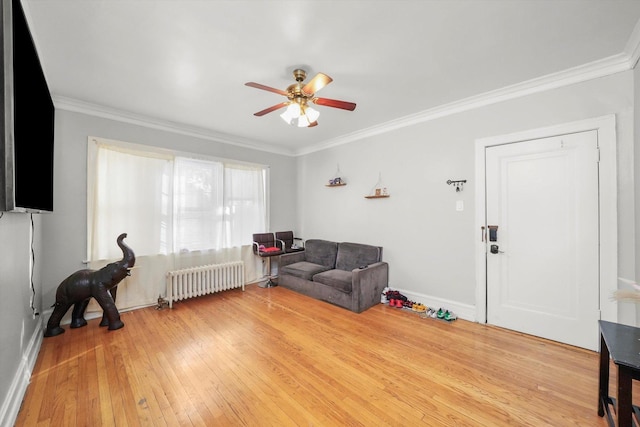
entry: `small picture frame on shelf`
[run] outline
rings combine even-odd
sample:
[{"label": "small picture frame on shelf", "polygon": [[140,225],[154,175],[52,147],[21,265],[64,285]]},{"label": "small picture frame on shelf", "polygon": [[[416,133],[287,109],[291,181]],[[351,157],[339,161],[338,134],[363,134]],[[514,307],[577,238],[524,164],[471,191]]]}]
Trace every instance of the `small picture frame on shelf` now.
[{"label": "small picture frame on shelf", "polygon": [[369,194],[364,197],[370,199],[379,198],[386,198],[390,196],[387,188],[382,182],[381,174],[380,172],[379,177],[377,182],[371,190]]}]

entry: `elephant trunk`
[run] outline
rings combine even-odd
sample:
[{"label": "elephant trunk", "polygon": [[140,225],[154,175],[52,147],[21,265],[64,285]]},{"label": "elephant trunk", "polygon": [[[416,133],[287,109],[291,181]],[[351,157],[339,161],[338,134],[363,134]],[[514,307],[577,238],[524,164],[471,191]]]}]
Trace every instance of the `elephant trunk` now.
[{"label": "elephant trunk", "polygon": [[122,267],[130,269],[134,266],[135,262],[135,254],[131,248],[122,241],[127,237],[127,233],[122,233],[117,239],[117,243],[123,252]]}]

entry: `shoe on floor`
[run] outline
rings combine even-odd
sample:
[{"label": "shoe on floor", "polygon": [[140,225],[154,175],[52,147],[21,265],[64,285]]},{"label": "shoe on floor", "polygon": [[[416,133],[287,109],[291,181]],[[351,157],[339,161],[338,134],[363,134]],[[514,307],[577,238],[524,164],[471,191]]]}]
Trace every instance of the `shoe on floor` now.
[{"label": "shoe on floor", "polygon": [[414,303],[411,310],[421,313],[426,311],[426,306],[420,303]]}]

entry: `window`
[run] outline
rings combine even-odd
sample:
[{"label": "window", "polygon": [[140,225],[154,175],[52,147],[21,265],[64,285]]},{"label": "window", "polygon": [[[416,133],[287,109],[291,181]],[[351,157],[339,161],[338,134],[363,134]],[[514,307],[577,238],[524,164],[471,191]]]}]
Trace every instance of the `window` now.
[{"label": "window", "polygon": [[117,236],[125,231],[128,235],[127,242],[135,249],[136,255],[174,254],[251,245],[251,234],[267,228],[267,208],[266,193],[267,167],[224,160],[198,158],[184,154],[150,149],[146,147],[108,141],[90,139],[90,145],[88,183],[89,260],[120,258],[120,249],[114,244]]}]

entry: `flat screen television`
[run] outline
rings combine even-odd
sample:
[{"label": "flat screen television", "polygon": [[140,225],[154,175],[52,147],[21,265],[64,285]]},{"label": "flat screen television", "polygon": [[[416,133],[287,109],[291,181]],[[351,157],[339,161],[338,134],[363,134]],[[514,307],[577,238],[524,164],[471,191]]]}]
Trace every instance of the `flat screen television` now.
[{"label": "flat screen television", "polygon": [[54,165],[54,128],[55,110],[51,95],[27,20],[20,0],[1,0],[2,45],[2,81],[3,113],[0,119],[1,132],[0,149],[0,158],[2,169],[0,176],[0,211],[35,212],[52,212],[54,203],[53,171]]}]

